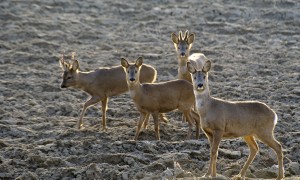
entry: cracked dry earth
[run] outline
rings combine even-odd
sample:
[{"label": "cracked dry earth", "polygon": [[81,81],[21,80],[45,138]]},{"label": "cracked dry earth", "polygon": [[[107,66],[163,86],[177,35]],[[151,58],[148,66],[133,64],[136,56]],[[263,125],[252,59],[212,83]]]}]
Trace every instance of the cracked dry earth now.
[{"label": "cracked dry earth", "polygon": [[[266,103],[277,112],[279,120],[275,129],[275,137],[281,142],[284,149],[284,163],[286,179],[300,179],[300,126],[299,122],[300,82],[300,2],[296,0],[266,0],[262,1],[246,0],[225,0],[203,1],[193,0],[117,1],[111,0],[95,1],[47,0],[33,1],[5,0],[0,3],[0,179],[163,179],[201,179],[208,167],[209,155],[209,147],[207,139],[202,132],[199,140],[185,140],[188,126],[181,122],[181,114],[175,111],[167,113],[170,123],[161,123],[161,142],[155,141],[153,123],[151,119],[149,129],[142,132],[137,142],[132,141],[139,115],[128,93],[110,98],[107,115],[108,132],[101,131],[101,119],[100,104],[89,108],[84,119],[85,129],[76,130],[76,123],[84,103],[88,95],[77,89],[60,89],[62,71],[57,62],[63,49],[69,52],[76,51],[82,71],[92,70],[97,67],[119,65],[121,56],[133,60],[140,56],[144,56],[144,62],[152,65],[157,68],[159,82],[175,79],[177,75],[177,57],[170,37],[171,33],[187,29],[197,35],[191,53],[202,52],[214,63],[209,77],[211,93],[214,97],[230,100],[258,100]],[[237,174],[246,160],[249,151],[242,139],[224,140],[220,146],[217,169],[219,179],[228,179]],[[260,150],[247,173],[247,179],[271,179],[277,177],[277,161],[274,151],[259,142]]]}]

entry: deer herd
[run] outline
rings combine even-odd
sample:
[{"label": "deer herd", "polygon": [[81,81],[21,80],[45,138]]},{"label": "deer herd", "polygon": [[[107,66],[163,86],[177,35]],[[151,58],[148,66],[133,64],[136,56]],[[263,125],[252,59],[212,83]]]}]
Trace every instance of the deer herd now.
[{"label": "deer herd", "polygon": [[190,54],[190,50],[195,39],[195,34],[187,31],[183,34],[180,30],[178,36],[174,33],[171,34],[171,39],[174,44],[178,60],[178,79],[159,83],[155,83],[157,72],[154,67],[143,63],[143,57],[138,57],[134,62],[130,62],[124,58],[121,58],[121,65],[108,68],[99,68],[93,71],[87,72],[80,71],[79,64],[72,53],[72,60],[68,62],[64,60],[64,54],[60,59],[60,65],[63,70],[63,80],[61,84],[61,88],[73,87],[83,90],[91,96],[89,100],[85,102],[77,125],[79,130],[83,124],[83,117],[87,108],[101,101],[102,107],[102,130],[107,130],[106,123],[106,115],[108,98],[114,96],[127,92],[129,90],[131,97],[140,115],[137,125],[134,141],[138,139],[142,126],[146,130],[150,114],[154,121],[155,136],[156,140],[160,140],[159,129],[159,121],[169,122],[164,113],[172,111],[176,109],[183,113],[183,119],[187,121],[189,127],[187,137],[190,140],[193,130],[193,126],[196,125],[196,140],[200,137],[200,127],[208,139],[210,147],[210,161],[206,177],[216,177],[216,164],[218,153],[219,145],[222,139],[227,139],[243,137],[250,150],[248,158],[240,173],[233,178],[236,179],[245,179],[245,175],[248,168],[254,159],[259,149],[256,139],[257,139],[269,146],[276,152],[278,163],[278,174],[277,179],[282,179],[284,175],[282,146],[274,137],[274,129],[277,122],[277,115],[272,109],[262,102],[254,101],[239,101],[233,102],[215,98],[210,95],[208,79],[208,74],[211,68],[212,62],[206,58],[204,54],[200,53]]}]

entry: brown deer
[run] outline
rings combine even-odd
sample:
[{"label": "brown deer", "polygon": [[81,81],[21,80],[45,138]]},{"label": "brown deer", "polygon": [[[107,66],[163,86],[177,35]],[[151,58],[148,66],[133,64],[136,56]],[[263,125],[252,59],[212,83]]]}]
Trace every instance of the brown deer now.
[{"label": "brown deer", "polygon": [[[202,67],[206,60],[206,58],[204,54],[200,53],[195,53],[190,56],[190,51],[192,47],[193,43],[195,39],[195,35],[196,34],[192,33],[190,35],[188,30],[186,30],[184,34],[184,37],[182,31],[179,31],[179,35],[178,36],[174,33],[171,34],[171,38],[173,42],[176,52],[178,59],[178,79],[183,79],[188,81],[192,83],[191,75],[187,70],[187,62],[191,62],[194,66],[198,67]],[[184,116],[182,116],[182,120],[184,123],[185,119]],[[196,110],[196,105],[194,105],[194,110]],[[194,96],[193,94],[190,95]]]},{"label": "brown deer", "polygon": [[[82,122],[85,112],[88,107],[97,103],[101,101],[102,105],[102,130],[107,130],[106,123],[106,115],[108,99],[109,97],[118,95],[128,91],[128,88],[126,80],[124,71],[122,66],[118,66],[107,68],[102,67],[95,70],[87,72],[83,72],[79,70],[79,64],[78,60],[74,59],[74,54],[72,54],[72,59],[69,63],[64,60],[64,54],[60,59],[60,64],[64,72],[63,75],[63,80],[61,84],[61,88],[74,87],[82,90],[89,94],[91,97],[84,105],[78,123],[78,130],[82,127],[83,123]],[[156,78],[157,72],[152,66],[148,65],[143,65],[141,68],[140,78],[142,82],[154,82]],[[161,119],[167,123],[167,119],[162,115],[160,115]]]},{"label": "brown deer", "polygon": [[143,58],[139,57],[135,62],[136,63],[129,64],[127,60],[121,57],[121,63],[126,73],[126,78],[130,93],[131,97],[140,113],[140,119],[138,123],[135,136],[135,140],[137,140],[140,132],[141,127],[145,122],[145,118],[151,114],[154,120],[155,134],[157,140],[160,140],[159,130],[158,113],[165,113],[177,109],[183,113],[187,120],[189,124],[188,138],[190,138],[192,132],[193,122],[196,121],[196,138],[199,139],[200,127],[200,122],[199,117],[197,113],[192,113],[192,107],[195,101],[195,97],[190,95],[193,94],[193,88],[192,84],[187,81],[183,80],[176,80],[159,83],[147,83],[141,84],[140,77],[141,69],[143,62]]},{"label": "brown deer", "polygon": [[208,60],[204,65],[202,69],[196,69],[191,63],[187,62],[187,69],[192,75],[194,91],[197,109],[200,116],[201,126],[210,143],[210,164],[206,176],[216,177],[216,166],[219,144],[222,139],[243,137],[245,141],[250,149],[250,153],[246,162],[239,174],[235,178],[239,179],[240,178],[244,179],[246,171],[258,152],[259,148],[256,142],[256,138],[269,146],[276,152],[278,161],[278,175],[277,179],[281,179],[284,177],[283,156],[281,145],[273,136],[275,126],[277,122],[277,115],[272,109],[265,104],[257,101],[241,101],[235,102],[227,101],[211,97],[208,84],[208,73],[211,67],[211,61]]},{"label": "brown deer", "polygon": [[187,62],[191,62],[194,66],[201,66],[205,63],[206,59],[205,55],[201,53],[195,53],[190,56],[190,51],[192,47],[193,43],[195,39],[195,35],[196,34],[192,33],[190,35],[188,30],[187,29],[183,36],[182,31],[179,31],[179,35],[178,36],[174,33],[171,34],[171,38],[175,48],[178,59],[178,79],[183,79],[188,81],[192,83],[191,75],[187,70]]}]

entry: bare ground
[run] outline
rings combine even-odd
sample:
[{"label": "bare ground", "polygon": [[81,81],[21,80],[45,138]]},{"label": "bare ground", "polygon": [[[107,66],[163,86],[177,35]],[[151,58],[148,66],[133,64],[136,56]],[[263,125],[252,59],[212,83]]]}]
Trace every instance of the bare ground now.
[{"label": "bare ground", "polygon": [[[213,63],[213,69],[210,75],[211,94],[216,97],[231,100],[258,100],[266,103],[277,112],[279,120],[275,130],[275,136],[283,145],[285,158],[284,162],[286,179],[300,179],[300,134],[299,130],[300,74],[300,3],[296,0],[283,1],[275,0],[256,1],[234,0],[199,1],[195,0],[181,1],[166,0],[144,1],[91,1],[49,0],[32,1],[3,0],[0,4],[0,179],[166,179],[183,178],[199,179],[207,170],[209,158],[209,146],[206,138],[202,133],[199,140],[185,140],[188,126],[180,122],[181,116],[177,111],[166,114],[171,121],[167,124],[161,123],[161,142],[156,142],[152,122],[149,129],[142,132],[139,142],[132,141],[135,131],[135,125],[139,115],[127,93],[109,100],[108,121],[109,131],[101,132],[99,105],[89,108],[84,119],[85,129],[77,131],[76,123],[83,104],[88,97],[84,92],[74,89],[61,90],[60,85],[62,71],[59,66],[58,59],[62,51],[76,51],[82,70],[92,70],[96,67],[118,65],[122,56],[133,60],[142,55],[147,63],[155,66],[158,71],[158,82],[177,78],[177,62],[174,48],[170,37],[171,33],[187,29],[196,34],[196,41],[191,52],[203,52]],[[248,149],[242,139],[222,141],[220,149],[217,168],[220,179],[227,179],[238,173],[247,158]],[[247,178],[275,178],[277,171],[277,162],[275,154],[271,149],[260,143],[260,151],[247,172]]]}]

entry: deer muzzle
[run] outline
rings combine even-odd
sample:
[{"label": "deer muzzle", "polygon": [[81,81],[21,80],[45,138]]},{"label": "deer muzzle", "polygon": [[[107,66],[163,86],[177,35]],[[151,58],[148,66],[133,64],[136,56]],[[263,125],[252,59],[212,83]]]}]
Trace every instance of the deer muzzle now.
[{"label": "deer muzzle", "polygon": [[200,82],[197,86],[197,90],[200,91],[204,90],[204,85],[201,83]]},{"label": "deer muzzle", "polygon": [[61,84],[61,88],[67,88],[67,86],[63,84]]}]

